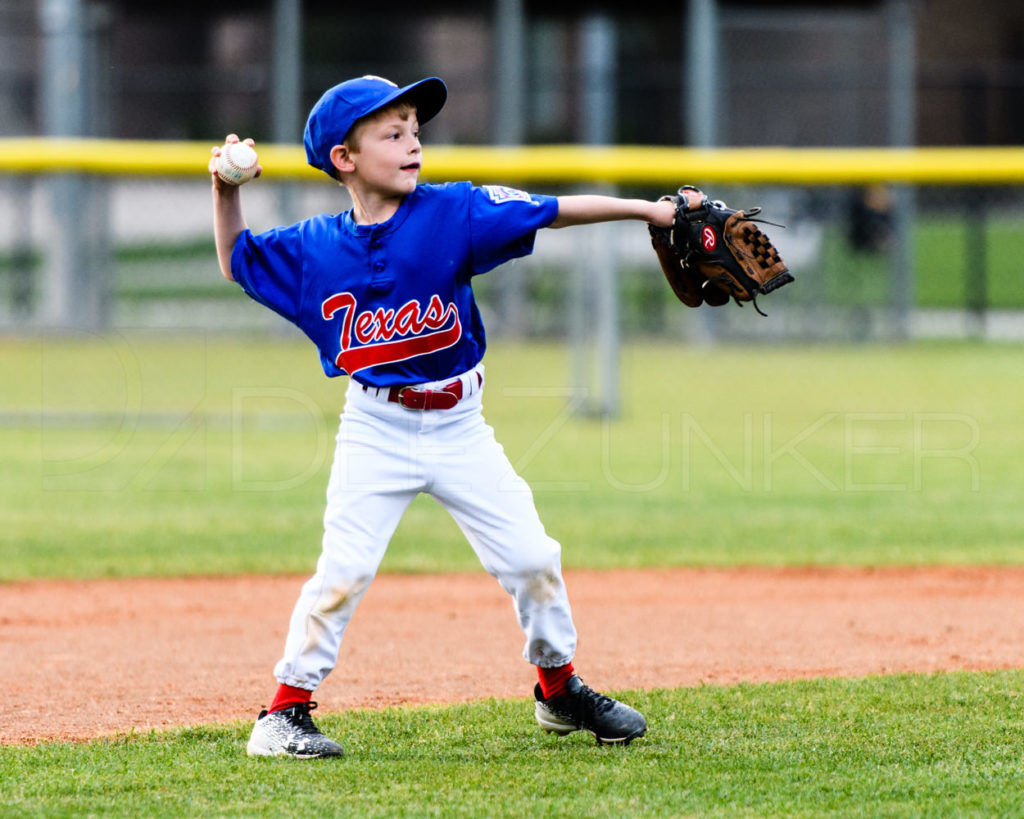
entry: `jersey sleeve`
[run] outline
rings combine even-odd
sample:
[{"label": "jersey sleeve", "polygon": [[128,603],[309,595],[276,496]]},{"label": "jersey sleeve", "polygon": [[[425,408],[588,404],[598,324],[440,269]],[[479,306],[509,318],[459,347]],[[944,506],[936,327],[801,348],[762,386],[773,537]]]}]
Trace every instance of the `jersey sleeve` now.
[{"label": "jersey sleeve", "polygon": [[528,193],[507,187],[489,185],[470,189],[469,228],[471,240],[474,273],[484,273],[509,260],[532,254],[536,231],[548,225],[558,216],[557,197]]},{"label": "jersey sleeve", "polygon": [[297,225],[272,230],[256,235],[246,229],[236,240],[231,257],[231,271],[235,280],[251,298],[273,310],[292,322],[296,321],[301,300],[302,276],[302,235]]}]

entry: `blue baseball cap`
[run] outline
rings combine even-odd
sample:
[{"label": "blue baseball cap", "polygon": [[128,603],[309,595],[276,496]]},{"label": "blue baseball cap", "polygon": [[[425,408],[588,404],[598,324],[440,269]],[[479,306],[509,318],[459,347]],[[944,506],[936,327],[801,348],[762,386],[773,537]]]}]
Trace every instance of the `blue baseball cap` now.
[{"label": "blue baseball cap", "polygon": [[329,154],[335,145],[342,144],[356,121],[403,97],[416,106],[418,122],[422,125],[441,110],[447,100],[447,89],[443,81],[436,77],[430,77],[403,87],[379,76],[368,75],[340,83],[325,92],[313,107],[308,117],[304,133],[304,143],[308,164],[323,171],[334,178],[334,168]]}]

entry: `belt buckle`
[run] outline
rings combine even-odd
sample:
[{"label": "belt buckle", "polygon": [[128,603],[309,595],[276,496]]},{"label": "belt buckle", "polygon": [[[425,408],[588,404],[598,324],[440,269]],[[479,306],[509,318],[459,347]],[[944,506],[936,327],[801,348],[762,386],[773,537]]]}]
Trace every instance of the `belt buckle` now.
[{"label": "belt buckle", "polygon": [[419,410],[424,410],[425,401],[421,400],[417,404],[406,398],[406,393],[418,394],[421,393],[408,385],[399,389],[397,396],[398,403],[406,409]]},{"label": "belt buckle", "polygon": [[398,390],[396,397],[399,404],[408,409],[424,411],[431,410],[448,410],[456,406],[460,400],[457,394],[444,389],[418,389],[411,387],[404,387]]}]

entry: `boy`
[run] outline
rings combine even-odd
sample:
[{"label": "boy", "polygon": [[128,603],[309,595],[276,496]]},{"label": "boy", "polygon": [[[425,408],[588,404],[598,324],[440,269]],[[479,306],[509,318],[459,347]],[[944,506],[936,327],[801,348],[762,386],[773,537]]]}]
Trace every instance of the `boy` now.
[{"label": "boy", "polygon": [[379,77],[365,76],[328,89],[310,112],[303,138],[308,161],[348,189],[352,210],[253,235],[243,219],[238,188],[220,182],[211,159],[216,247],[222,275],[239,283],[248,295],[299,326],[317,346],[326,376],[350,375],[327,493],[322,550],[315,575],[303,586],[292,615],[283,657],[274,668],[279,687],[272,703],[257,719],[247,749],[249,755],[339,756],[343,749],[319,731],[310,717],[312,693],[335,666],[344,630],[374,575],[403,512],[418,492],[429,492],[451,513],[486,568],[510,595],[526,641],[523,654],[538,669],[534,716],[543,729],[561,734],[587,729],[601,742],[627,743],[645,733],[646,721],[636,710],[591,690],[574,673],[575,630],[561,573],[559,544],[545,533],[528,487],[515,473],[482,415],[484,333],[470,280],[510,259],[530,254],[537,229],[620,219],[644,220],[666,226],[672,224],[674,204],[598,196],[542,197],[499,186],[475,187],[469,183],[418,185],[422,156],[418,127],[439,112],[447,100],[447,86],[434,76],[402,88]]}]

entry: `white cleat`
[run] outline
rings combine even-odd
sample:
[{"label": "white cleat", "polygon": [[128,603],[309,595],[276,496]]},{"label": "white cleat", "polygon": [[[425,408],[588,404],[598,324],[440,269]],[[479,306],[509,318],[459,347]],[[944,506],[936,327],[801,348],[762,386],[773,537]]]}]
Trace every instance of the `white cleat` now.
[{"label": "white cleat", "polygon": [[262,711],[255,723],[247,748],[247,755],[252,756],[287,756],[306,759],[343,756],[342,747],[321,733],[310,716],[310,711],[318,707],[316,702],[292,706],[272,713]]}]

